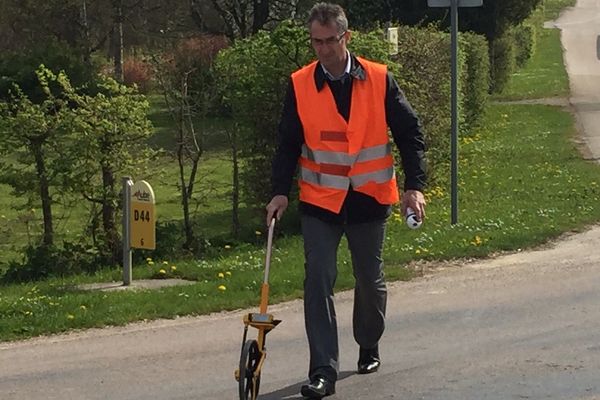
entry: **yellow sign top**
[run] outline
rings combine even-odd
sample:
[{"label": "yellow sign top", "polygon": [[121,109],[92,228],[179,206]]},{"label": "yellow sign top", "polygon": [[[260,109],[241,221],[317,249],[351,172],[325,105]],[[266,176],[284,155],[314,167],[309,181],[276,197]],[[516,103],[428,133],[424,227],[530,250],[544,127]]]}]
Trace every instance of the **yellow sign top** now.
[{"label": "yellow sign top", "polygon": [[131,191],[131,202],[139,202],[146,203],[155,204],[155,198],[153,190],[151,186],[150,186],[146,181],[142,180],[137,182],[132,186]]},{"label": "yellow sign top", "polygon": [[132,248],[149,249],[155,249],[155,239],[156,235],[155,230],[156,217],[154,192],[152,188],[147,182],[142,180],[135,183],[131,188],[130,207],[130,245]]}]

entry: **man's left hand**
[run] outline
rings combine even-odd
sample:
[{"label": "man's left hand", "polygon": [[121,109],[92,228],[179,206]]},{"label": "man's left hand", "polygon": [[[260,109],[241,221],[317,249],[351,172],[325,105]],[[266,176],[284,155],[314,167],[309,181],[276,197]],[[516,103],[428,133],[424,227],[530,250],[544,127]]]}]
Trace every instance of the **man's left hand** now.
[{"label": "man's left hand", "polygon": [[401,210],[402,215],[406,216],[408,206],[415,212],[417,219],[422,221],[426,216],[425,212],[425,208],[426,202],[424,196],[422,192],[417,190],[408,190],[402,195]]}]

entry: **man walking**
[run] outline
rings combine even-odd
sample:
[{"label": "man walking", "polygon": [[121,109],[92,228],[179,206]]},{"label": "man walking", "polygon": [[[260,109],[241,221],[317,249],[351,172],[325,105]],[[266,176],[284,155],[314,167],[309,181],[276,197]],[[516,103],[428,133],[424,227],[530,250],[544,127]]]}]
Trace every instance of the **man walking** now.
[{"label": "man walking", "polygon": [[288,198],[295,171],[299,165],[300,210],[305,257],[304,306],[306,330],[310,349],[309,384],[303,386],[301,392],[306,398],[317,399],[334,394],[338,371],[338,342],[333,290],[337,274],[336,255],[342,235],[346,236],[351,255],[355,280],[353,323],[354,337],[359,346],[358,374],[376,373],[380,366],[379,341],[383,333],[387,291],[384,279],[382,255],[386,219],[391,213],[391,205],[399,201],[391,146],[388,136],[388,125],[401,156],[405,178],[401,209],[404,215],[408,206],[412,208],[419,219],[425,218],[425,201],[422,192],[425,185],[424,139],[417,116],[385,66],[350,54],[347,48],[351,36],[344,10],[338,4],[318,3],[312,8],[308,21],[311,43],[318,60],[293,73],[287,90],[279,131],[279,142],[272,169],[273,198],[267,206],[267,225],[274,216],[279,220],[288,205]]}]

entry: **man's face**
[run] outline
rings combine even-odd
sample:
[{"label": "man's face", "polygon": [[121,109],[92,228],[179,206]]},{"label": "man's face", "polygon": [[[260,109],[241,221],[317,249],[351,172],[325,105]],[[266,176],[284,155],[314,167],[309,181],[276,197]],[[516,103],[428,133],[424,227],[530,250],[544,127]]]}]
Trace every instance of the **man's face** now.
[{"label": "man's face", "polygon": [[336,23],[331,23],[327,25],[322,25],[317,21],[313,21],[310,27],[310,32],[311,44],[319,60],[327,70],[334,70],[346,61],[347,48],[347,44],[350,34],[348,31],[344,32],[339,32]]}]

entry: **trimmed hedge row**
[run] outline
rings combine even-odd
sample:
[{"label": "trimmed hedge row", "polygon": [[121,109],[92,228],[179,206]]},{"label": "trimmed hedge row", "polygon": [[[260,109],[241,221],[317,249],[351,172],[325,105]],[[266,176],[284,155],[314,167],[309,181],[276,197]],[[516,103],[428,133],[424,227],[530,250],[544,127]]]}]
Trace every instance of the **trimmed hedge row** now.
[{"label": "trimmed hedge row", "polygon": [[[261,207],[269,200],[270,162],[276,146],[277,127],[286,86],[290,75],[293,71],[313,60],[314,56],[308,42],[306,28],[285,22],[270,33],[261,32],[250,38],[238,41],[220,53],[216,63],[219,85],[233,118],[242,123],[245,129],[241,138],[244,150],[243,191],[246,204]],[[400,27],[399,54],[391,57],[381,29],[365,33],[355,32],[349,45],[351,52],[369,59],[387,64],[421,119],[429,149],[427,158],[431,183],[439,179],[449,161],[450,117],[450,36],[431,27],[426,28]],[[473,34],[461,35],[460,69],[461,111],[460,115],[462,132],[468,132],[477,122],[483,113],[489,89],[489,63],[486,56],[488,51],[486,39]]]}]

